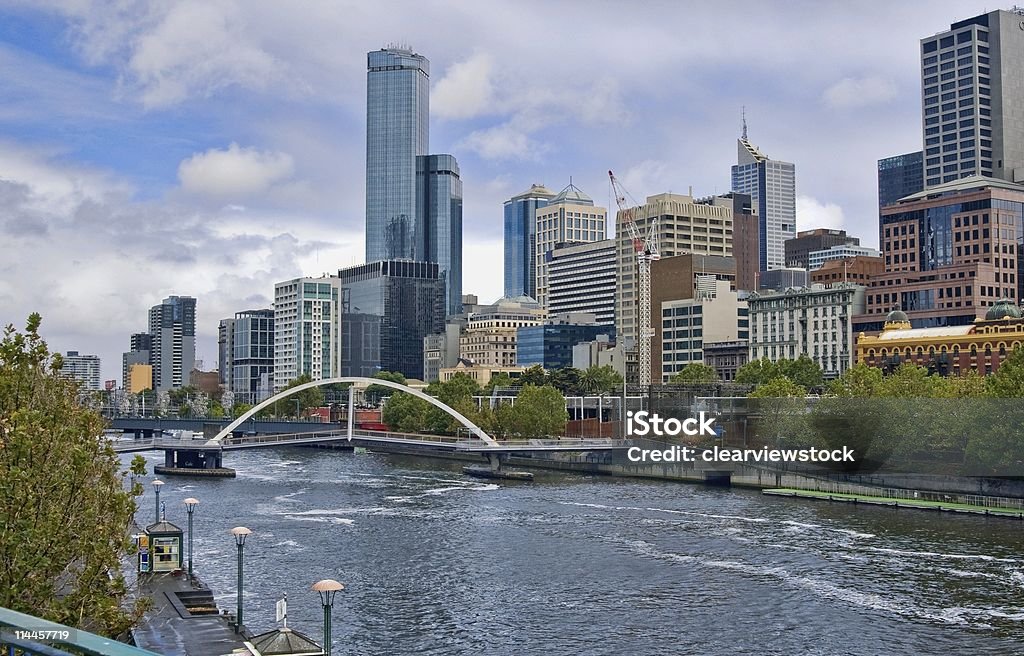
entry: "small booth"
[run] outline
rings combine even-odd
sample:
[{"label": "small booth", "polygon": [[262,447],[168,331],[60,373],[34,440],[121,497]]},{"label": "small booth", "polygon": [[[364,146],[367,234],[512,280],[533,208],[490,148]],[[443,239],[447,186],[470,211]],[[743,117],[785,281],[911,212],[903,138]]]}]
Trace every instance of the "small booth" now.
[{"label": "small booth", "polygon": [[[249,653],[255,656],[323,656],[324,650],[309,637],[285,627],[273,630],[253,637],[246,644]],[[236,650],[237,654],[242,650]]]},{"label": "small booth", "polygon": [[183,559],[183,533],[182,529],[165,520],[147,526],[145,533],[137,536],[138,550],[138,569],[139,573],[152,572],[156,573],[171,572],[182,569]]}]

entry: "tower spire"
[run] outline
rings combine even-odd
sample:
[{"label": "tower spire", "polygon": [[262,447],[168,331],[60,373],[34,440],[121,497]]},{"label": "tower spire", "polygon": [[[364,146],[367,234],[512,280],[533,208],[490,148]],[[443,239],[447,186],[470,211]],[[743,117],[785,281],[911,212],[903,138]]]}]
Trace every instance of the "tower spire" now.
[{"label": "tower spire", "polygon": [[743,140],[747,140],[747,126],[745,116],[745,106],[741,106],[742,138]]}]

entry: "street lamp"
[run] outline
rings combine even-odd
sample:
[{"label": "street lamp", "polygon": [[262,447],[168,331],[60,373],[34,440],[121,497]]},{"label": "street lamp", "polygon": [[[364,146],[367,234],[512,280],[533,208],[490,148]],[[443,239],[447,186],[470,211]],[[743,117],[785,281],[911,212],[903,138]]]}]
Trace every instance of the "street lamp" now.
[{"label": "street lamp", "polygon": [[191,497],[184,500],[188,516],[188,575],[190,582],[193,577],[193,513],[200,500]]},{"label": "street lamp", "polygon": [[158,523],[160,520],[160,490],[164,483],[164,482],[158,479],[154,479],[151,483],[155,491],[155,518],[154,523]]},{"label": "street lamp", "polygon": [[293,400],[296,405],[296,421],[297,419],[298,421],[301,410],[300,412],[300,400],[298,399],[293,399]]},{"label": "street lamp", "polygon": [[248,528],[239,526],[231,529],[230,533],[234,536],[237,547],[237,596],[236,633],[240,632],[243,624],[243,604],[242,600],[243,590],[243,550],[246,537],[253,532]]},{"label": "street lamp", "polygon": [[323,647],[325,656],[330,656],[331,650],[331,611],[333,606],[335,594],[339,591],[344,589],[343,585],[337,581],[329,579],[319,581],[312,586],[312,590],[317,591],[319,594],[324,613],[324,643]]}]

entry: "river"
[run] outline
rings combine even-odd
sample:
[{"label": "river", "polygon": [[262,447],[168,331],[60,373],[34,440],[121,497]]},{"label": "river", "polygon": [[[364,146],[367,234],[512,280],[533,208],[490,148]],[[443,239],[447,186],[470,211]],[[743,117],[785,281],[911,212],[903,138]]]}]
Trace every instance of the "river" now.
[{"label": "river", "polygon": [[[245,547],[245,624],[256,633],[273,628],[275,600],[288,593],[290,627],[322,640],[322,610],[310,584],[325,577],[345,583],[333,610],[333,654],[566,654],[950,655],[1024,654],[1024,521],[765,497],[756,491],[712,488],[686,484],[538,472],[535,483],[484,483],[462,476],[459,464],[380,454],[283,448],[229,452],[225,464],[238,470],[237,479],[167,478],[161,495],[170,521],[187,526],[182,500],[191,495],[201,500],[195,515],[195,570],[213,589],[222,608],[234,609],[236,550],[228,529],[241,524],[254,530]],[[149,489],[140,501],[140,523],[151,522],[154,500]]]}]

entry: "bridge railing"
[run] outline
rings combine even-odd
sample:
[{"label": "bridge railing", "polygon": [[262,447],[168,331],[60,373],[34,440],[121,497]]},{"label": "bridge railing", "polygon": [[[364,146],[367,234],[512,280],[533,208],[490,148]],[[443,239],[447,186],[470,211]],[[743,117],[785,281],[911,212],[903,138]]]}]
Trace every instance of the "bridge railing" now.
[{"label": "bridge railing", "polygon": [[69,654],[92,656],[159,656],[151,652],[134,646],[20,612],[0,607],[0,652],[7,656],[27,655],[36,656],[59,656]]},{"label": "bridge railing", "polygon": [[[234,436],[226,438],[221,442],[225,446],[234,446],[264,444],[275,444],[313,440],[326,441],[336,440],[341,441],[347,439],[347,431],[332,431],[277,434]],[[378,438],[416,442],[449,443],[454,444],[463,439],[453,436],[447,436],[387,431],[376,431],[358,430],[354,432],[354,438]]]}]

